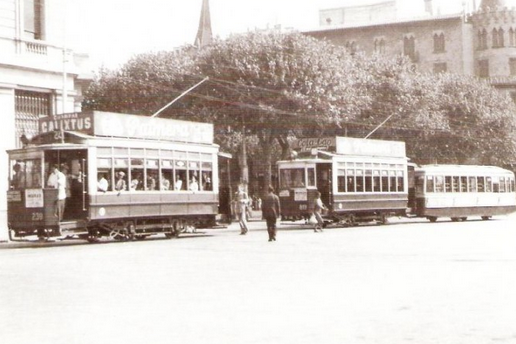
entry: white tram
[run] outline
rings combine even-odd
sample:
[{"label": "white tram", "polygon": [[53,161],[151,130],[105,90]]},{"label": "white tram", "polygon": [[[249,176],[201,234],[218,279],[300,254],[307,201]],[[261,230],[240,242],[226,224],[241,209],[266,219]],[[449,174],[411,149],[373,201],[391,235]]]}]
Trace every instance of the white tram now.
[{"label": "white tram", "polygon": [[[219,197],[218,160],[219,146],[213,143],[213,125],[209,124],[95,111],[90,113],[68,114],[40,120],[40,135],[34,138],[23,148],[8,151],[11,184],[7,193],[8,205],[8,223],[11,241],[35,234],[41,238],[70,235],[96,241],[103,236],[115,239],[142,238],[157,233],[162,233],[169,237],[175,236],[189,227],[202,227],[214,225],[218,209]],[[66,196],[64,212],[60,218],[56,209],[58,190],[48,185],[51,168],[55,163],[66,176]]]},{"label": "white tram", "polygon": [[425,217],[434,222],[440,217],[449,217],[454,221],[465,220],[470,216],[480,216],[484,221],[495,215],[504,215],[516,211],[515,177],[513,172],[498,167],[490,166],[455,165],[425,165],[414,169],[415,183],[415,199],[413,212],[420,217]]}]

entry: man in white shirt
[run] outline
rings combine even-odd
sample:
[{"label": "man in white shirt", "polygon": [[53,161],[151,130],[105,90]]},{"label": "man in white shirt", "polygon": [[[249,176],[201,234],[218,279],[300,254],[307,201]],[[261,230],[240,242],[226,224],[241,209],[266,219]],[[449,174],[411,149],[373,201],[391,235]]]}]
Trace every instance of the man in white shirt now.
[{"label": "man in white shirt", "polygon": [[56,211],[55,216],[58,217],[59,221],[62,221],[65,208],[66,194],[66,186],[67,182],[66,177],[59,169],[59,165],[55,164],[53,167],[53,173],[49,177],[47,183],[49,187],[58,189],[56,204]]}]

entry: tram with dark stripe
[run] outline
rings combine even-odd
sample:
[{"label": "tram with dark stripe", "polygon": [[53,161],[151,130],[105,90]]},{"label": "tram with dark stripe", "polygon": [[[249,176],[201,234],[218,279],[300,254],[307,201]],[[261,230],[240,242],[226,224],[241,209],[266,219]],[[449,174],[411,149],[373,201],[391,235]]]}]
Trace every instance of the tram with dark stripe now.
[{"label": "tram with dark stripe", "polygon": [[[161,233],[171,238],[188,229],[214,226],[219,207],[219,146],[213,143],[213,128],[212,124],[95,111],[90,113],[68,114],[42,120],[40,124],[40,135],[31,139],[25,147],[8,151],[11,184],[7,193],[8,207],[8,224],[11,241],[34,235],[44,238],[70,236],[79,237],[94,242],[104,237],[115,239],[143,239],[149,235]],[[54,164],[66,175],[66,196],[64,213],[61,219],[57,213],[57,189],[50,187],[48,181]]]}]

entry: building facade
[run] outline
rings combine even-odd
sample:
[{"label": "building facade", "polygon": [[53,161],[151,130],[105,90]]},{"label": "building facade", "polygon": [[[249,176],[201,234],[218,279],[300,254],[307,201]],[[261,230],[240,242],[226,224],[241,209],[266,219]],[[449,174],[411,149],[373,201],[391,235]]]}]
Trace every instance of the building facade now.
[{"label": "building facade", "polygon": [[8,188],[8,167],[6,150],[20,147],[22,134],[30,138],[38,133],[38,122],[39,118],[66,112],[77,112],[81,111],[82,93],[92,79],[88,69],[88,56],[66,48],[66,0],[0,0],[0,113],[2,117],[0,148],[0,190],[4,190],[4,196],[0,197],[0,211],[5,211],[6,207],[5,192]]},{"label": "building facade", "polygon": [[388,20],[378,21],[377,8],[392,8],[392,1],[363,7],[360,12],[362,18],[377,19],[370,21],[351,22],[345,20],[347,14],[357,12],[356,8],[344,8],[320,11],[320,29],[305,32],[305,34],[320,39],[325,39],[336,44],[343,45],[352,53],[360,51],[370,55],[375,54],[387,56],[405,55],[409,57],[417,69],[423,72],[448,72],[475,76],[488,80],[493,86],[507,93],[516,101],[516,0],[482,0],[477,8],[475,0],[464,2],[464,11],[457,14],[446,15],[434,14],[431,0],[418,0],[424,2],[425,15],[415,19],[393,19],[392,10]]}]

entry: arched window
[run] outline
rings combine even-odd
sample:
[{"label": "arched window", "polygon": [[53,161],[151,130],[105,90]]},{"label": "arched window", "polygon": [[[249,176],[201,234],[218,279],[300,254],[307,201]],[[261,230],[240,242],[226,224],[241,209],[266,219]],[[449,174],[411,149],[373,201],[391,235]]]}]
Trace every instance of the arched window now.
[{"label": "arched window", "polygon": [[504,45],[504,31],[501,27],[498,31],[498,47],[504,47],[505,43]]},{"label": "arched window", "polygon": [[495,27],[492,31],[492,47],[495,48],[499,47],[498,32],[498,31]]},{"label": "arched window", "polygon": [[478,49],[481,50],[487,49],[487,33],[486,29],[483,29],[478,31]]},{"label": "arched window", "polygon": [[437,34],[436,32],[433,37],[434,41],[434,53],[438,53],[446,51],[445,50],[445,38],[443,33]]},{"label": "arched window", "polygon": [[515,32],[513,28],[511,27],[509,30],[509,46],[513,47],[516,46],[515,36]]},{"label": "arched window", "polygon": [[413,62],[414,60],[415,62],[417,55],[416,57],[415,44],[415,40],[414,36],[405,36],[403,41],[404,51],[404,55],[409,56]]},{"label": "arched window", "polygon": [[384,54],[385,52],[385,42],[383,38],[375,38],[374,43],[374,52],[377,54]]}]

